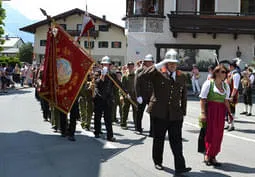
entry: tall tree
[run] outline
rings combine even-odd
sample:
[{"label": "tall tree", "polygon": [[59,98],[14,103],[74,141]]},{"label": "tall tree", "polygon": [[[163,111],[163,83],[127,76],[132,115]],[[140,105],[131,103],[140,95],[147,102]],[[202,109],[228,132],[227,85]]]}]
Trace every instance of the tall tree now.
[{"label": "tall tree", "polygon": [[32,43],[29,42],[24,44],[19,48],[19,55],[20,61],[25,62],[32,63],[33,55],[33,48]]},{"label": "tall tree", "polygon": [[[5,10],[2,8],[2,0],[0,0],[0,37],[2,37],[3,33],[4,35],[4,30],[3,25],[4,27],[4,22],[3,22],[6,16]],[[0,38],[0,44],[3,44],[4,43],[4,39],[3,38]],[[1,46],[0,48],[0,52],[2,50]]]}]

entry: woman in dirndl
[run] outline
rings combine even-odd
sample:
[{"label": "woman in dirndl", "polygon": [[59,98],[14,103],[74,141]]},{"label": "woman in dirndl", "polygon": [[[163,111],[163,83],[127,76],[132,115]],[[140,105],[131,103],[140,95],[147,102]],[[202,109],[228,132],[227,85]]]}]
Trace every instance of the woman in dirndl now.
[{"label": "woman in dirndl", "polygon": [[221,149],[221,145],[223,137],[225,118],[227,111],[230,117],[230,121],[232,121],[232,116],[230,112],[229,101],[230,89],[228,85],[224,81],[227,75],[227,71],[226,67],[222,65],[218,65],[213,71],[212,75],[212,79],[208,80],[203,84],[202,89],[200,94],[201,116],[200,116],[202,124],[206,124],[206,131],[204,140],[205,142],[205,154],[204,161],[206,165],[221,166],[221,164],[216,160],[216,156],[217,156]]}]

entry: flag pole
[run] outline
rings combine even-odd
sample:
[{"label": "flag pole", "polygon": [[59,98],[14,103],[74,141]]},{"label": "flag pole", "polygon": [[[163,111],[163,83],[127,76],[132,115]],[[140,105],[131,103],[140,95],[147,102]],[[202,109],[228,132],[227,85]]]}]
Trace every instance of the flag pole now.
[{"label": "flag pole", "polygon": [[[88,44],[89,54],[91,57],[91,51],[90,38],[90,28],[87,32]],[[86,10],[85,15],[89,16],[89,14],[87,10],[87,1],[86,4]]]},{"label": "flag pole", "polygon": [[[50,94],[51,100],[50,98],[49,104],[51,112],[51,119],[54,120],[55,120],[55,113],[54,115],[55,109],[55,104],[53,100],[57,101],[56,94],[55,94],[57,90],[56,77],[56,73],[53,71],[55,71],[54,67],[56,67],[56,62],[54,60],[55,56],[56,58],[55,42],[55,38],[51,38],[54,40],[50,41],[50,43],[51,47],[49,61],[49,69],[50,89]],[[44,16],[54,24],[55,23],[54,19],[51,18],[44,9],[40,8],[41,11]],[[53,123],[53,121],[50,122]]]}]

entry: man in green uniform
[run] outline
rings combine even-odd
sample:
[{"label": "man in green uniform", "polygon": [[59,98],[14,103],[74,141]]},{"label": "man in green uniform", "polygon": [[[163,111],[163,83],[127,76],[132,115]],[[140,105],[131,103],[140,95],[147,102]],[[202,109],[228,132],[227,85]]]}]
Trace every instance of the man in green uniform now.
[{"label": "man in green uniform", "polygon": [[90,130],[91,121],[93,112],[93,91],[94,86],[93,78],[92,80],[89,74],[88,78],[80,92],[79,106],[80,110],[81,120],[81,124],[82,128],[89,130]]},{"label": "man in green uniform", "polygon": [[[122,77],[122,85],[123,87],[127,92],[131,98],[132,100],[136,100],[134,82],[135,77],[134,68],[134,64],[133,62],[129,62],[127,66],[128,68],[128,73]],[[123,112],[122,110],[121,122],[121,126],[123,129],[127,129],[127,123],[128,115],[130,107],[130,103],[131,104],[127,98],[124,98],[121,96],[122,101],[124,99],[124,101],[122,108]],[[134,105],[132,105],[133,116],[133,120],[135,125],[135,130],[136,128],[136,119],[137,113],[136,109]]]},{"label": "man in green uniform", "polygon": [[[113,122],[118,123],[117,114],[116,116],[117,109],[117,105],[119,108],[119,114],[121,118],[122,114],[121,116],[122,112],[122,106],[120,100],[120,96],[119,89],[116,87],[114,87],[114,100],[113,107],[112,116],[112,120]],[[116,71],[117,79],[121,82],[122,75],[121,71]]]}]

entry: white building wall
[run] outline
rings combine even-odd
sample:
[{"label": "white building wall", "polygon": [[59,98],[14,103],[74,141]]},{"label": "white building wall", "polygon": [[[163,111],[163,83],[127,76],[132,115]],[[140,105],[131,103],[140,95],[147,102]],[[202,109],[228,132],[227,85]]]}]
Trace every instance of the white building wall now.
[{"label": "white building wall", "polygon": [[[111,25],[108,32],[105,32],[99,31],[99,36],[95,39],[94,37],[90,37],[90,41],[94,41],[94,46],[95,46],[91,51],[91,55],[97,60],[101,59],[101,57],[106,55],[110,56],[113,60],[114,61],[121,60],[122,64],[127,62],[126,55],[126,37],[123,30],[113,25]],[[36,29],[34,45],[34,52],[36,55],[38,60],[38,55],[44,55],[45,51],[45,46],[40,46],[40,40],[46,40],[47,37],[48,25],[44,25]],[[82,24],[83,18],[83,16],[76,15],[68,16],[65,20],[60,19],[62,20],[55,21],[59,24],[66,24],[67,30],[77,30],[77,24]],[[108,48],[98,48],[98,41],[108,41]],[[111,48],[111,42],[115,42],[113,41],[117,41],[121,42],[121,48]],[[80,41],[80,45],[84,48],[84,41],[89,39],[86,38],[88,37],[82,37]],[[98,20],[95,22],[96,28],[97,29],[98,29],[98,25],[105,24],[107,24],[102,21]]]},{"label": "white building wall", "polygon": [[[233,34],[217,34],[216,39],[213,39],[212,35],[207,34],[203,34],[197,33],[195,38],[193,38],[191,33],[178,33],[178,37],[174,38],[169,28],[169,20],[167,16],[171,11],[175,11],[176,5],[176,0],[165,0],[164,13],[166,17],[163,21],[163,33],[134,32],[128,32],[127,35],[128,46],[127,51],[127,56],[128,60],[134,61],[138,59],[142,59],[146,54],[151,53],[156,58],[156,50],[155,45],[156,43],[175,44],[188,44],[211,45],[221,45],[219,52],[219,59],[231,59],[236,57],[237,46],[239,46],[242,53],[241,57],[246,63],[250,63],[254,56],[254,52],[255,42],[253,35],[238,35],[238,37],[235,41]],[[216,0],[216,11],[221,12],[240,12],[240,0]]]},{"label": "white building wall", "polygon": [[215,3],[215,11],[218,12],[234,12],[239,13],[240,11],[240,0],[216,0]]}]

